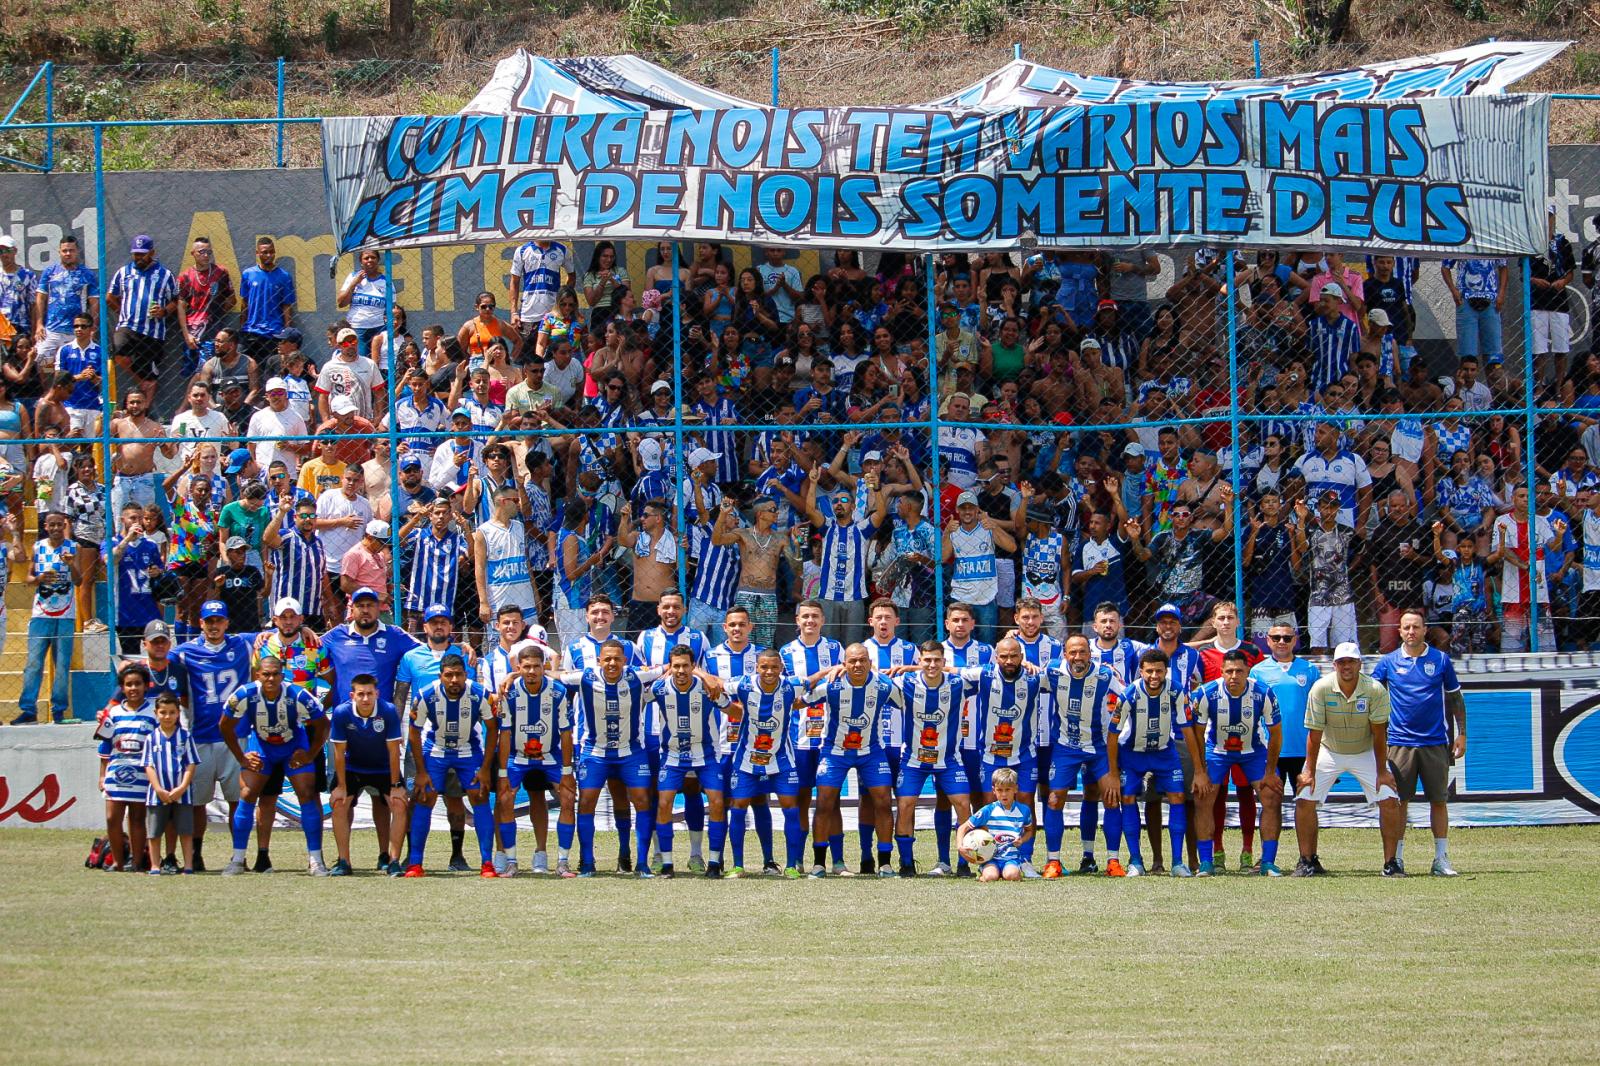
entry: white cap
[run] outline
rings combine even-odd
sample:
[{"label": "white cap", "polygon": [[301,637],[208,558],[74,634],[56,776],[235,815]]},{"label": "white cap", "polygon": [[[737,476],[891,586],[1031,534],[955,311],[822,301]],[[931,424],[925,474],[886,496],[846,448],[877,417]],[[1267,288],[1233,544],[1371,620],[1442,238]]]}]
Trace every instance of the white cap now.
[{"label": "white cap", "polygon": [[664,391],[671,392],[672,388],[671,384],[664,380],[657,380],[650,388],[650,394],[652,395],[659,391]]},{"label": "white cap", "polygon": [[696,468],[707,462],[715,461],[721,457],[721,453],[711,451],[702,447],[693,450],[688,457],[688,465],[691,469]]},{"label": "white cap", "polygon": [[1092,336],[1083,338],[1080,342],[1080,350],[1086,348],[1093,348],[1098,350],[1102,348],[1101,342]]},{"label": "white cap", "polygon": [[335,344],[342,344],[347,340],[359,340],[359,336],[353,328],[345,327],[337,331],[335,338]]},{"label": "white cap", "polygon": [[1359,661],[1362,657],[1358,645],[1354,642],[1343,642],[1336,647],[1332,657],[1335,662],[1347,659],[1355,659]]},{"label": "white cap", "polygon": [[16,249],[16,244],[13,238],[8,235],[0,234],[0,248]]},{"label": "white cap", "polygon": [[302,613],[302,606],[299,600],[290,596],[286,596],[279,599],[274,603],[272,613],[274,617],[288,611],[298,614]]},{"label": "white cap", "polygon": [[1336,283],[1329,283],[1323,286],[1319,296],[1332,296],[1341,300],[1345,299],[1345,293],[1343,288]]},{"label": "white cap", "polygon": [[1376,308],[1369,311],[1368,317],[1370,322],[1376,326],[1391,326],[1392,324],[1386,311],[1380,308]]},{"label": "white cap", "polygon": [[330,409],[333,414],[352,414],[356,412],[357,407],[354,401],[347,396],[338,396],[333,399],[330,404]]},{"label": "white cap", "polygon": [[279,377],[273,377],[268,379],[263,389],[269,393],[275,391],[287,391],[287,384],[283,378]]},{"label": "white cap", "polygon": [[387,539],[390,534],[390,527],[388,522],[377,519],[373,519],[368,522],[365,527],[365,531],[366,535],[379,539]]},{"label": "white cap", "polygon": [[881,451],[874,449],[866,452],[861,458],[862,462],[882,461],[883,455]]},{"label": "white cap", "polygon": [[1143,445],[1137,442],[1131,442],[1124,446],[1123,453],[1125,456],[1134,457],[1143,456],[1147,453]]},{"label": "white cap", "polygon": [[660,469],[661,463],[661,444],[653,438],[645,438],[638,444],[638,453],[641,464],[645,469],[654,471]]}]

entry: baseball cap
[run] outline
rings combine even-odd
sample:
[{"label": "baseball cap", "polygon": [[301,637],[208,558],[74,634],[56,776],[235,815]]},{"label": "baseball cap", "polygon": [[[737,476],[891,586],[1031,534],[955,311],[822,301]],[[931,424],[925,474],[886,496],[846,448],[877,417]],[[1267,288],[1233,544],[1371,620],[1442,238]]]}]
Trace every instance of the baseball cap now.
[{"label": "baseball cap", "polygon": [[287,384],[282,377],[273,377],[268,379],[264,387],[265,391],[269,393],[276,391],[287,391]]},{"label": "baseball cap", "polygon": [[1182,613],[1174,604],[1167,603],[1161,605],[1155,613],[1154,618],[1158,620],[1164,617],[1169,616],[1181,621]]},{"label": "baseball cap", "polygon": [[172,627],[162,619],[155,619],[148,623],[144,629],[143,640],[150,641],[164,638],[171,641],[173,637]]},{"label": "baseball cap", "polygon": [[693,450],[688,457],[688,465],[692,468],[697,467],[707,462],[715,461],[721,457],[721,453],[701,447]]},{"label": "baseball cap", "polygon": [[1330,488],[1325,490],[1318,495],[1318,502],[1340,502],[1340,493],[1335,489]]},{"label": "baseball cap", "polygon": [[0,248],[7,248],[15,250],[16,246],[15,240],[8,235],[0,235]]},{"label": "baseball cap", "polygon": [[354,329],[347,327],[341,329],[336,333],[335,342],[338,344],[344,344],[347,340],[352,341],[358,340],[358,336]]},{"label": "baseball cap", "polygon": [[957,507],[970,505],[974,506],[978,506],[978,498],[972,491],[963,491],[957,498]]},{"label": "baseball cap", "polygon": [[229,453],[225,473],[237,473],[251,460],[251,452],[246,448],[241,447],[234,449]]},{"label": "baseball cap", "polygon": [[421,458],[417,455],[408,453],[400,459],[399,468],[403,470],[414,468],[421,468],[423,464]]},{"label": "baseball cap", "polygon": [[1455,549],[1445,549],[1441,553],[1443,557],[1453,562],[1458,561],[1459,559],[1459,555]]},{"label": "baseball cap", "polygon": [[1054,525],[1055,517],[1050,508],[1038,505],[1032,505],[1026,509],[1026,522]]},{"label": "baseball cap", "polygon": [[1100,341],[1093,337],[1086,337],[1081,340],[1079,345],[1080,349],[1093,348],[1097,350],[1103,349]]},{"label": "baseball cap", "polygon": [[1142,444],[1135,442],[1130,442],[1123,448],[1123,455],[1130,457],[1143,456],[1146,454],[1146,450]]},{"label": "baseball cap", "polygon": [[1328,283],[1322,288],[1320,296],[1332,296],[1341,300],[1345,297],[1345,293],[1342,287],[1336,283]]},{"label": "baseball cap", "polygon": [[451,611],[444,606],[439,604],[435,604],[430,606],[425,610],[423,618],[424,623],[438,617],[442,617],[449,618],[453,617]]},{"label": "baseball cap", "polygon": [[358,600],[367,599],[377,600],[379,598],[376,592],[370,587],[363,586],[355,591],[351,596],[351,601],[353,602]]},{"label": "baseball cap", "polygon": [[1118,304],[1114,299],[1106,298],[1098,301],[1097,306],[1097,310],[1114,310],[1118,309]]},{"label": "baseball cap", "polygon": [[137,253],[142,253],[154,251],[154,245],[153,240],[148,234],[139,234],[133,238],[130,247],[130,252]]},{"label": "baseball cap", "polygon": [[638,452],[641,464],[647,470],[658,470],[661,465],[661,446],[659,442],[647,437],[638,444]]},{"label": "baseball cap", "polygon": [[672,388],[671,384],[663,380],[657,380],[652,385],[650,389],[650,394],[653,395],[657,392],[662,391],[672,392]]},{"label": "baseball cap", "polygon": [[274,617],[287,612],[292,612],[298,614],[302,613],[302,605],[297,598],[290,596],[280,597],[274,604],[272,612]]},{"label": "baseball cap", "polygon": [[368,522],[365,527],[365,531],[366,535],[379,539],[388,539],[390,532],[390,527],[388,522],[378,519],[373,519]]},{"label": "baseball cap", "polygon": [[470,420],[472,416],[470,411],[464,407],[457,407],[452,413],[452,418],[466,418]]},{"label": "baseball cap", "polygon": [[298,328],[292,327],[288,327],[276,334],[276,339],[280,341],[285,341],[300,345],[303,343],[303,334]]},{"label": "baseball cap", "polygon": [[330,404],[330,409],[333,414],[353,414],[357,409],[355,402],[347,396],[338,396],[333,399]]},{"label": "baseball cap", "polygon": [[243,537],[235,536],[228,539],[225,544],[225,551],[248,550],[248,543]]},{"label": "baseball cap", "polygon": [[1373,325],[1382,326],[1391,326],[1392,324],[1387,312],[1380,308],[1370,310],[1368,316],[1369,320]]},{"label": "baseball cap", "polygon": [[203,619],[215,617],[228,618],[228,611],[226,605],[220,600],[209,600],[202,604],[199,617]]},{"label": "baseball cap", "polygon": [[1343,642],[1336,647],[1332,657],[1335,662],[1347,659],[1355,659],[1360,660],[1362,656],[1357,644],[1353,642]]},{"label": "baseball cap", "polygon": [[881,451],[874,449],[868,451],[863,455],[861,460],[864,464],[866,462],[881,461],[884,457]]}]

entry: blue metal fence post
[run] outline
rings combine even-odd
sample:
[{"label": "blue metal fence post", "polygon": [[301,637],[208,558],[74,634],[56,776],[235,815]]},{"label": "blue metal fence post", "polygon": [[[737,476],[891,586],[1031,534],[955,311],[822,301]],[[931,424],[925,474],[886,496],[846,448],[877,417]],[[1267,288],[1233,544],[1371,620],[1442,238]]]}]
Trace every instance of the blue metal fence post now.
[{"label": "blue metal fence post", "polygon": [[930,249],[926,259],[926,300],[928,316],[928,363],[929,449],[931,458],[929,491],[932,510],[932,520],[939,546],[938,553],[933,561],[935,598],[935,637],[942,641],[945,637],[945,595],[944,566],[942,557],[944,532],[940,491],[941,479],[939,444],[939,386],[936,351],[937,319],[935,253]]},{"label": "blue metal fence post", "polygon": [[[108,361],[102,377],[101,455],[105,520],[108,544],[116,540],[116,517],[112,507],[114,478],[111,472],[111,412],[115,405],[115,394],[111,382],[111,368]],[[106,206],[103,151],[104,129],[98,124],[93,127],[93,146],[96,250],[95,267],[100,277],[102,294],[109,288],[107,273]],[[116,629],[117,565],[107,557],[107,602],[98,606],[107,626],[108,663],[114,674],[118,650]],[[110,352],[110,330],[105,299],[102,295],[97,321],[98,340],[102,354]],[[56,662],[55,669],[69,669],[70,665]],[[83,579],[92,583],[96,576],[91,573]]]},{"label": "blue metal fence post", "polygon": [[[47,123],[55,122],[54,109],[54,61],[50,61],[45,64],[45,118]],[[46,130],[45,152],[43,164],[46,173],[53,169],[55,131],[53,127]]]},{"label": "blue metal fence post", "polygon": [[[285,100],[286,72],[286,60],[281,56],[276,59],[276,117],[281,120],[286,117]],[[276,166],[283,169],[286,165],[285,152],[285,127],[281,121],[276,125]]]},{"label": "blue metal fence post", "polygon": [[[682,418],[683,392],[683,370],[680,261],[682,256],[678,245],[675,241],[672,245],[671,277],[674,410],[672,428],[674,449],[672,467],[674,483],[674,521],[677,526],[677,580],[678,588],[686,604],[688,598],[687,563],[687,547],[689,532],[684,516],[683,480],[685,475],[683,460],[683,444],[684,424]],[[774,48],[774,61],[775,65],[777,48]],[[629,506],[626,500],[621,506]]]},{"label": "blue metal fence post", "polygon": [[771,50],[771,102],[773,107],[779,106],[780,84],[780,47],[774,46]]},{"label": "blue metal fence post", "polygon": [[1022,53],[1022,46],[1019,42],[1013,44],[1013,59],[1019,61],[1023,58]]},{"label": "blue metal fence post", "polygon": [[1537,533],[1535,434],[1536,421],[1533,343],[1531,312],[1531,283],[1530,260],[1525,256],[1521,261],[1521,301],[1524,354],[1524,438],[1523,445],[1526,481],[1528,489],[1527,538],[1529,589],[1528,615],[1529,649],[1538,653],[1539,646],[1538,561],[1543,548]]},{"label": "blue metal fence post", "polygon": [[1259,80],[1262,76],[1261,46],[1259,38],[1252,41],[1254,66],[1254,77]]},{"label": "blue metal fence post", "polygon": [[1244,609],[1244,568],[1242,562],[1243,512],[1241,482],[1241,473],[1244,455],[1240,432],[1241,428],[1239,398],[1238,363],[1237,307],[1235,251],[1224,251],[1226,288],[1230,437],[1233,453],[1230,475],[1232,494],[1232,540],[1234,564],[1234,601],[1240,612]]},{"label": "blue metal fence post", "polygon": [[390,483],[389,539],[391,554],[391,611],[393,624],[403,626],[401,556],[399,530],[401,522],[398,440],[397,395],[400,382],[396,370],[394,275],[393,252],[384,250],[386,341],[388,427],[387,434],[387,467]]}]

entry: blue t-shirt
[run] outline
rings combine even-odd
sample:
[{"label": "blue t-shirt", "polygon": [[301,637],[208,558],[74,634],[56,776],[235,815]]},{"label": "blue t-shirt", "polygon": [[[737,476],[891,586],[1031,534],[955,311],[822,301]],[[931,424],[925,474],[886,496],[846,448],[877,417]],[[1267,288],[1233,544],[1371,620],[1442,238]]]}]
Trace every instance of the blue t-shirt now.
[{"label": "blue t-shirt", "polygon": [[246,305],[246,318],[242,325],[246,332],[274,335],[284,328],[282,305],[297,303],[293,276],[281,266],[276,266],[270,271],[263,270],[258,264],[243,271],[240,281],[238,296]]},{"label": "blue t-shirt", "polygon": [[172,651],[171,658],[185,667],[192,721],[191,730],[195,744],[222,743],[220,722],[228,701],[237,690],[251,681],[251,660],[252,642],[248,636],[228,633],[219,647],[213,648],[202,638],[186,642]]},{"label": "blue t-shirt", "polygon": [[401,628],[381,623],[371,636],[363,637],[348,624],[340,624],[322,637],[322,646],[336,672],[335,701],[343,702],[349,699],[351,679],[363,673],[371,673],[376,679],[380,700],[392,700],[394,685],[400,661],[408,651],[418,647],[418,642]]},{"label": "blue t-shirt", "polygon": [[1388,742],[1393,745],[1411,747],[1443,745],[1448,742],[1444,695],[1461,689],[1450,657],[1430,645],[1421,656],[1413,657],[1406,654],[1403,646],[1381,657],[1370,675],[1389,690],[1392,710],[1388,726]]},{"label": "blue t-shirt", "polygon": [[1033,821],[1032,809],[1015,800],[1009,810],[996,801],[985,805],[972,815],[970,821],[972,828],[985,828],[995,837],[997,848],[991,862],[1020,862],[1020,854],[1016,845],[1017,839]]},{"label": "blue t-shirt", "polygon": [[1280,758],[1303,758],[1306,753],[1305,709],[1310,688],[1321,676],[1317,668],[1305,659],[1296,657],[1287,666],[1269,657],[1252,668],[1250,675],[1270,688],[1278,704],[1282,729],[1281,737]]},{"label": "blue t-shirt", "polygon": [[[64,345],[57,351],[57,369],[75,376],[85,370],[93,370],[98,379],[104,377],[104,361],[100,345],[91,341],[87,346],[80,348],[75,342]],[[73,409],[99,411],[102,406],[100,381],[79,380],[74,383],[72,391],[63,402],[63,406]]]},{"label": "blue t-shirt", "polygon": [[410,694],[413,699],[429,686],[439,680],[440,663],[444,655],[453,653],[461,656],[465,661],[469,658],[467,650],[459,644],[453,643],[443,651],[436,653],[429,645],[424,644],[413,647],[402,656],[395,677],[395,683],[405,683],[410,686]]},{"label": "blue t-shirt", "polygon": [[387,775],[391,772],[387,745],[391,740],[404,740],[399,713],[391,702],[379,700],[374,713],[366,719],[357,714],[351,702],[347,701],[340,704],[332,711],[330,737],[331,742],[346,744],[345,763],[347,771],[364,774]]},{"label": "blue t-shirt", "polygon": [[162,566],[162,555],[155,543],[146,537],[128,546],[117,564],[119,591],[117,602],[117,624],[119,628],[141,628],[160,616],[160,608],[153,594],[147,569]]},{"label": "blue t-shirt", "polygon": [[[68,270],[58,263],[45,269],[39,278],[39,290],[47,295],[45,326],[48,331],[58,333],[71,333],[73,319],[84,310],[85,298],[99,297],[99,285],[97,272],[82,265]],[[205,742],[196,738],[197,743]]]}]

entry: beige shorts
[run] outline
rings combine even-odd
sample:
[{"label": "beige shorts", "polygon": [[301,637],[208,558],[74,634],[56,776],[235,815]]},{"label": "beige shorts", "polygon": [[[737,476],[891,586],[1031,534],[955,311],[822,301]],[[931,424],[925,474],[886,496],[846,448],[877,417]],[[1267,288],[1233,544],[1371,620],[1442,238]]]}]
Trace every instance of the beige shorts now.
[{"label": "beige shorts", "polygon": [[202,806],[212,801],[219,786],[226,801],[231,803],[238,802],[240,795],[240,766],[223,742],[196,745],[199,756],[192,785],[192,797],[194,805]]}]

